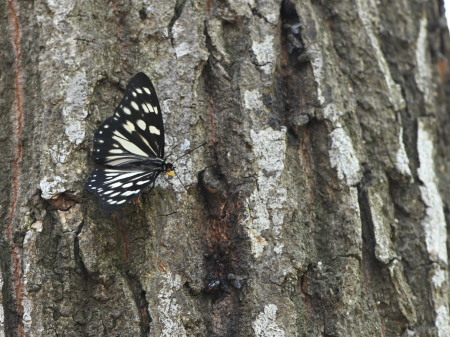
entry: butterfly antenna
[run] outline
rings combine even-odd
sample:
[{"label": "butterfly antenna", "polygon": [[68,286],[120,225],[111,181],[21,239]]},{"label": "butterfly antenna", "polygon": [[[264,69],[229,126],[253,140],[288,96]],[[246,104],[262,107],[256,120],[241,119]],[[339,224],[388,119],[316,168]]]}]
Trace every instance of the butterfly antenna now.
[{"label": "butterfly antenna", "polygon": [[174,163],[179,160],[188,155],[197,149],[207,144],[206,142],[205,142],[201,144],[184,154],[180,157],[176,158],[173,162]]},{"label": "butterfly antenna", "polygon": [[189,194],[189,191],[188,190],[178,175],[178,173],[177,175],[175,170],[175,175],[182,185],[188,194]]}]

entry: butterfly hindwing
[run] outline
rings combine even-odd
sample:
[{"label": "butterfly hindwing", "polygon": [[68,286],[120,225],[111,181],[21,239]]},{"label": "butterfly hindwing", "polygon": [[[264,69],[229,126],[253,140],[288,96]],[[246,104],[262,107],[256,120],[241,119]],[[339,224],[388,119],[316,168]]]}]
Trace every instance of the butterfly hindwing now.
[{"label": "butterfly hindwing", "polygon": [[152,158],[156,157],[163,158],[164,154],[164,129],[162,116],[160,107],[156,92],[149,78],[143,73],[137,73],[130,81],[125,91],[123,99],[116,109],[114,115],[103,122],[97,131],[94,136],[94,159],[97,163],[108,166],[123,166],[138,163],[147,158]]},{"label": "butterfly hindwing", "polygon": [[160,172],[156,171],[147,171],[127,169],[95,169],[90,175],[86,182],[85,188],[89,191],[98,195],[100,199],[100,208],[106,211],[112,211],[122,206],[135,198],[146,188],[152,186]]}]

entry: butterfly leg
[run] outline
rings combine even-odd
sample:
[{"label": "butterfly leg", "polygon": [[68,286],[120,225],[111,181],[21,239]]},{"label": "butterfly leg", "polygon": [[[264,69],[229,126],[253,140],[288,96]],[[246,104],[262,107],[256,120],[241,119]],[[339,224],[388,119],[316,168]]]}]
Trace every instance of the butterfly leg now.
[{"label": "butterfly leg", "polygon": [[149,188],[143,191],[142,194],[143,196],[147,196],[153,189],[155,185],[155,181],[153,181]]}]

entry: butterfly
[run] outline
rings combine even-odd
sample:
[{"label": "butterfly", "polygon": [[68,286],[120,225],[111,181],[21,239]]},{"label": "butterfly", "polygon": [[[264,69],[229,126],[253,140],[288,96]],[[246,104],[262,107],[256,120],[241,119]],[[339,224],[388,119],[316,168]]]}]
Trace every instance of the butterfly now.
[{"label": "butterfly", "polygon": [[87,180],[85,186],[87,190],[98,195],[100,202],[100,208],[106,211],[116,210],[137,197],[141,192],[149,186],[153,187],[158,176],[162,173],[166,173],[171,176],[175,173],[173,165],[164,159],[164,125],[160,107],[156,92],[149,78],[143,73],[138,73],[129,81],[122,100],[116,109],[114,115],[106,119],[97,130],[94,136],[93,157],[95,162],[106,167],[93,170]]}]

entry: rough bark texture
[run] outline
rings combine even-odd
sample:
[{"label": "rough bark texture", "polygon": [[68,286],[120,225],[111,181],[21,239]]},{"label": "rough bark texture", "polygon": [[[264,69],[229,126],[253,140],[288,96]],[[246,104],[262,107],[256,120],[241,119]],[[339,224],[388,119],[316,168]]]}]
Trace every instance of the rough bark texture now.
[{"label": "rough bark texture", "polygon": [[[441,0],[376,1],[274,0],[203,1],[195,0],[26,1],[8,0],[0,3],[0,70],[1,222],[0,335],[11,336],[385,336],[450,337],[447,224],[450,220],[450,144],[449,79],[447,69],[448,41]],[[208,144],[175,164],[190,193],[185,191],[178,180],[159,179],[156,189],[114,214],[100,212],[96,198],[83,190],[84,181],[94,164],[90,156],[93,133],[101,121],[112,114],[127,81],[138,71],[145,71],[155,84],[164,114],[167,151],[174,159],[204,141]]]}]

